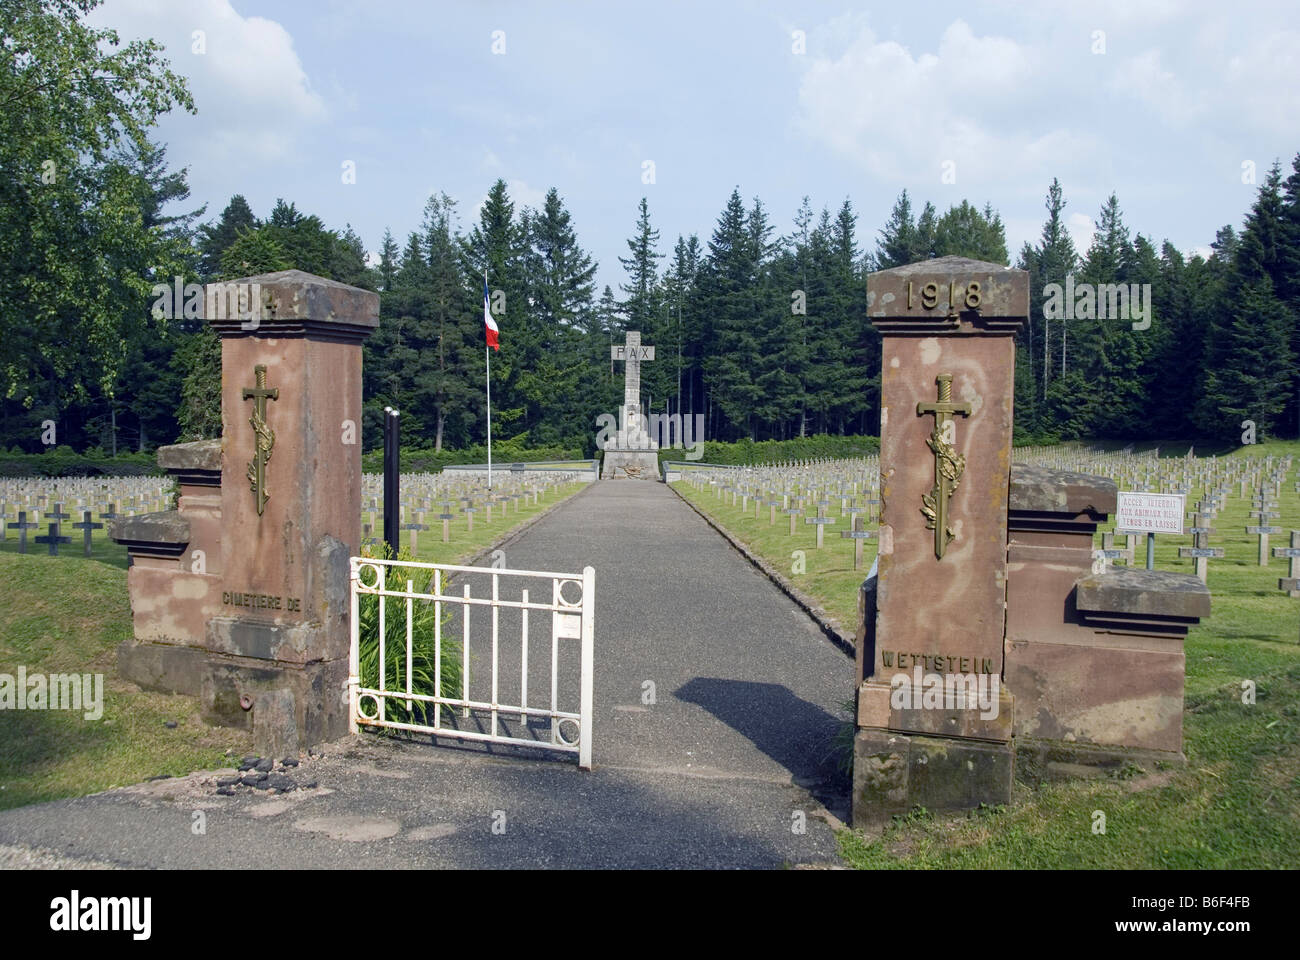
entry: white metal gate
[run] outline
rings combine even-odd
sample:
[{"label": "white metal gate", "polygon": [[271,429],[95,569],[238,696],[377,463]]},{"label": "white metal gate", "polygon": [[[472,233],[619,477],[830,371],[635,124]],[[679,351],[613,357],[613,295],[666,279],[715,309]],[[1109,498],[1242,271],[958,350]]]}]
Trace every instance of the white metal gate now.
[{"label": "white metal gate", "polygon": [[[595,574],[590,565],[579,574],[459,566],[352,556],[350,577],[351,637],[349,680],[349,719],[353,734],[363,725],[394,728],[462,739],[512,744],[578,754],[579,768],[591,769]],[[529,659],[529,613],[550,613],[549,662]],[[476,622],[483,631],[482,619],[471,616],[476,606],[489,617],[490,633],[479,642],[489,646],[491,662],[474,671],[471,647]],[[529,671],[549,676],[549,696],[529,703]],[[533,601],[523,584],[530,580],[550,583],[550,602]],[[490,580],[490,595],[473,596],[473,580]],[[501,630],[502,615],[519,620],[519,634]],[[560,710],[563,684],[576,709]],[[443,690],[444,671],[452,674],[454,690]],[[503,584],[512,595],[518,585],[517,600],[503,596]],[[539,733],[533,724],[544,721],[548,729]],[[390,707],[405,719],[388,717]],[[470,695],[475,683],[480,696]]]}]

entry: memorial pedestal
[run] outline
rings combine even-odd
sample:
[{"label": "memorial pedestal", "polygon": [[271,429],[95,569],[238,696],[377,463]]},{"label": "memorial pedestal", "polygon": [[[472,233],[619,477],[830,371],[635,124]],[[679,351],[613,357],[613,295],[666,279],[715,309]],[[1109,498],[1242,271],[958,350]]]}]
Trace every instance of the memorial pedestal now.
[{"label": "memorial pedestal", "polygon": [[[361,344],[378,323],[378,295],[294,270],[208,286],[207,320],[222,338],[222,439],[160,450],[158,460],[182,482],[179,511],[115,524],[111,536],[127,545],[133,563],[129,584],[136,636],[118,652],[123,674],[145,685],[201,696],[203,717],[212,723],[250,727],[266,749],[333,738],[348,732],[344,702],[349,654],[349,557],[360,551]],[[232,289],[252,306],[244,316],[227,314]]]},{"label": "memorial pedestal", "polygon": [[881,409],[881,511],[874,624],[860,645],[853,805],[855,826],[878,824],[917,805],[942,811],[1009,802],[1013,778],[1012,699],[1002,683],[1005,616],[1007,503],[1011,459],[1014,335],[1028,314],[1028,273],[953,256],[870,274],[867,283],[868,315],[882,336]]}]

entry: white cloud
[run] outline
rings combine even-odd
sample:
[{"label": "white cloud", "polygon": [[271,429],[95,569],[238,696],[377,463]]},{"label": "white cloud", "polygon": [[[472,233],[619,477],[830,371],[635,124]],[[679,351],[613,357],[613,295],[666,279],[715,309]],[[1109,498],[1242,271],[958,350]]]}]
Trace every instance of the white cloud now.
[{"label": "white cloud", "polygon": [[1223,71],[1227,78],[1222,89],[1225,110],[1240,111],[1257,129],[1271,131],[1294,131],[1300,127],[1300,98],[1296,95],[1300,81],[1300,31],[1276,29],[1261,30],[1248,39],[1248,47],[1242,54],[1226,59]]},{"label": "white cloud", "polygon": [[[189,122],[197,125],[197,134],[204,150],[215,154],[211,159],[236,166],[262,166],[266,161],[293,154],[302,130],[328,118],[327,105],[313,87],[295,50],[292,35],[277,22],[260,17],[243,17],[225,0],[191,0],[183,5],[165,0],[110,0],[90,16],[94,26],[115,28],[125,41],[149,36],[164,45],[173,70],[186,77],[199,115]],[[202,31],[203,53],[194,52],[195,31]]]},{"label": "white cloud", "polygon": [[1033,93],[1039,69],[1036,53],[1007,37],[977,36],[963,20],[956,20],[943,31],[936,52],[916,55],[896,41],[879,39],[861,18],[851,21],[856,34],[840,56],[811,58],[799,89],[800,123],[809,134],[859,162],[871,174],[894,181],[932,178],[937,186],[947,160],[955,164],[957,186],[968,180],[1016,179],[1038,173],[1045,157],[1076,156],[1090,149],[1091,135],[1080,135],[1063,128],[1031,128],[1025,98]]},{"label": "white cloud", "polygon": [[1074,245],[1076,251],[1080,257],[1084,256],[1091,246],[1095,228],[1092,218],[1082,213],[1071,213],[1066,218],[1066,226]]},{"label": "white cloud", "polygon": [[1188,0],[1144,0],[1140,4],[1129,0],[1092,0],[1088,5],[1081,5],[1075,0],[1041,0],[1030,9],[1017,0],[1004,4],[1009,11],[1021,16],[1031,12],[1057,20],[1068,17],[1080,22],[1094,23],[1096,28],[1109,30],[1117,26],[1124,28],[1161,24],[1192,12]]},{"label": "white cloud", "polygon": [[1173,72],[1163,64],[1161,50],[1151,49],[1121,62],[1110,83],[1113,91],[1139,100],[1155,111],[1166,124],[1172,126],[1185,126],[1204,112],[1204,101],[1190,96]]},{"label": "white cloud", "polygon": [[[1242,29],[1240,19],[1226,20],[1221,15],[1202,18],[1186,40],[1167,34],[1159,38],[1163,46],[1153,47],[1120,62],[1109,88],[1144,102],[1169,128],[1206,124],[1208,118],[1214,118],[1213,131],[1222,136],[1273,136],[1279,131],[1300,128],[1300,99],[1294,95],[1300,76],[1300,33],[1275,24],[1268,30]],[[1261,11],[1255,15],[1260,23],[1268,20],[1270,15]]]}]

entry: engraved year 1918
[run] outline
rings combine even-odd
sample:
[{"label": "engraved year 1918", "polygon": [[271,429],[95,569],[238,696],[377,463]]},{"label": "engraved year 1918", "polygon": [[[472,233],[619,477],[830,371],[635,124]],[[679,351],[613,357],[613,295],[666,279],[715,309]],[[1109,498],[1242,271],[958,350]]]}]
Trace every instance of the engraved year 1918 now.
[{"label": "engraved year 1918", "polygon": [[[933,280],[921,286],[919,293],[920,307],[927,310],[935,309],[939,303],[940,285]],[[977,310],[981,302],[981,286],[979,281],[972,281],[965,287],[961,301],[967,310]],[[950,313],[956,314],[956,305],[959,301],[957,284],[950,281],[948,285],[948,303]],[[907,310],[915,309],[916,294],[913,281],[907,281]]]}]

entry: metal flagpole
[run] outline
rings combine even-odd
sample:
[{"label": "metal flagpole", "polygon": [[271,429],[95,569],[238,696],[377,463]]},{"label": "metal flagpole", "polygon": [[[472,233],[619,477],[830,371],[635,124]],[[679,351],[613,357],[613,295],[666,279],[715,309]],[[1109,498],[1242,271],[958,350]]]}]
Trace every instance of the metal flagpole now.
[{"label": "metal flagpole", "polygon": [[[487,436],[488,468],[487,483],[489,492],[492,488],[492,463],[490,385],[490,349],[486,342],[486,336],[487,330],[485,325],[485,358],[487,413]],[[486,269],[484,275],[485,301],[485,311],[489,309],[488,302],[486,298]]]}]

